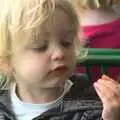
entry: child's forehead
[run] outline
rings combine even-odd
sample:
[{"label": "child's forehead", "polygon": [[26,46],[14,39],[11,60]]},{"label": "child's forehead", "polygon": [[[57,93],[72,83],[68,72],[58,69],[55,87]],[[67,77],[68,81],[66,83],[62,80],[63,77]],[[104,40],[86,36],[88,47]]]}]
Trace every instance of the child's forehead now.
[{"label": "child's forehead", "polygon": [[68,14],[63,11],[64,10],[57,9],[52,16],[51,16],[41,25],[40,25],[33,29],[33,33],[37,35],[41,34],[42,35],[50,34],[51,32],[55,33],[59,32],[57,33],[61,32],[74,31],[76,29],[75,26],[72,25],[71,22],[69,15],[66,15]]},{"label": "child's forehead", "polygon": [[[40,40],[41,41],[44,36],[45,38],[52,34],[56,36],[68,31],[75,31],[75,34],[78,26],[78,24],[77,17],[72,8],[72,7],[66,5],[65,7],[63,4],[59,6],[54,7],[56,8],[52,10],[54,11],[43,11],[46,13],[42,14],[38,13],[37,9],[35,9],[35,11],[30,12],[30,15],[24,14],[18,22],[20,25],[19,30],[18,28],[17,34],[17,36],[15,32],[15,36],[13,33],[13,38],[17,37],[18,41],[21,41],[21,37],[18,36],[22,36],[23,38],[23,42],[19,42],[22,44],[23,43],[26,45],[32,42]],[[31,15],[34,18],[33,20],[31,17]],[[17,25],[15,25],[15,28],[17,28]],[[27,21],[26,19],[23,19],[27,17]],[[68,10],[67,8],[68,6]],[[37,14],[34,14],[35,13]]]}]

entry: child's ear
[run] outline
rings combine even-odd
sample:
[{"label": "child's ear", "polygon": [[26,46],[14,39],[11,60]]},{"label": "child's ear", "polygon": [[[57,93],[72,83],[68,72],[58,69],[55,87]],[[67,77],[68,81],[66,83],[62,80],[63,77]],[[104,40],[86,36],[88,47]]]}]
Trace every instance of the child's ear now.
[{"label": "child's ear", "polygon": [[10,60],[8,58],[4,58],[2,59],[1,57],[0,62],[0,72],[4,72],[2,73],[7,74],[11,72],[11,67]]}]

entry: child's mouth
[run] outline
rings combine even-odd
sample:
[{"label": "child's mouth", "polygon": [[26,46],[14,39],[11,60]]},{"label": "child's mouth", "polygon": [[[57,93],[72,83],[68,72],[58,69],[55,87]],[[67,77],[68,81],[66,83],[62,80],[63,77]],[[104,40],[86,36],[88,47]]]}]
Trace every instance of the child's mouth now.
[{"label": "child's mouth", "polygon": [[66,73],[68,71],[68,67],[64,65],[60,66],[59,66],[52,70],[52,72],[62,73]]}]

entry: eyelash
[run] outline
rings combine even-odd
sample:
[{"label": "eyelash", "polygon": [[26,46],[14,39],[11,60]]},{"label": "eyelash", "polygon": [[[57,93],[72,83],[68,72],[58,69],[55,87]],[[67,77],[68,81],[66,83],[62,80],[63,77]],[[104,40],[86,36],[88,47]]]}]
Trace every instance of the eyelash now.
[{"label": "eyelash", "polygon": [[[75,38],[71,37],[66,38],[68,39],[60,40],[60,43],[63,47],[68,48],[72,46],[73,44],[73,39]],[[47,50],[48,49],[48,45],[46,44],[44,44],[44,45],[40,47],[38,46],[32,48],[34,51],[39,52],[43,52]]]},{"label": "eyelash", "polygon": [[[32,49],[37,52],[43,52],[47,50],[48,46],[46,45],[42,46],[44,47],[40,47],[32,48]],[[62,43],[61,41],[61,45],[66,48],[71,47],[73,43],[74,42],[63,41]]]},{"label": "eyelash", "polygon": [[48,47],[46,46],[48,45],[45,45],[41,47],[31,48],[34,50],[39,52],[40,51],[46,51]]},{"label": "eyelash", "polygon": [[71,47],[73,44],[73,40],[72,42],[68,41],[70,42],[66,41],[63,41],[61,44],[65,47]]},{"label": "eyelash", "polygon": [[69,36],[69,37],[64,38],[66,39],[61,40],[62,45],[65,47],[71,47],[73,44],[74,39],[73,36]]}]

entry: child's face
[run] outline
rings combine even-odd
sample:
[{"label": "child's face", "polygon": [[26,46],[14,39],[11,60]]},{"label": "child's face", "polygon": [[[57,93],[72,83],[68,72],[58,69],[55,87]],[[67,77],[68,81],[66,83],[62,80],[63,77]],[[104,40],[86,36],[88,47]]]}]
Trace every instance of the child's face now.
[{"label": "child's face", "polygon": [[72,28],[70,20],[68,18],[67,14],[63,11],[59,9],[57,9],[55,13],[54,23],[52,19],[50,19],[43,25],[42,30],[37,38],[39,38],[40,39],[36,40],[36,44],[29,45],[22,50],[22,51],[18,53],[13,55],[12,63],[14,68],[15,68],[17,82],[21,84],[36,86],[36,85],[42,88],[48,88],[64,86],[63,85],[68,76],[71,72],[75,65],[76,61],[75,53],[75,49],[74,42],[75,44],[75,39],[74,39],[76,34],[73,28]]}]

